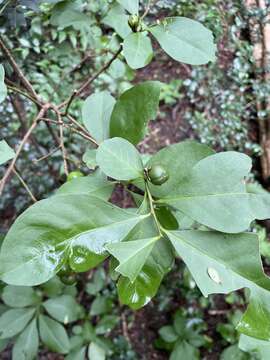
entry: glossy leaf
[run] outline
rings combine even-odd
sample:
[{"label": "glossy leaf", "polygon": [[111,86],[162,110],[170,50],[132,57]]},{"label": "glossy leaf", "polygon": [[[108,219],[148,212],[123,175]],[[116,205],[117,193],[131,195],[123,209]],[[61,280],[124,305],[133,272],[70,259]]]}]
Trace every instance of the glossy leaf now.
[{"label": "glossy leaf", "polygon": [[[156,294],[163,278],[171,269],[174,261],[171,247],[168,241],[164,239],[161,239],[156,242],[151,253],[138,276],[133,283],[126,277],[121,276],[117,284],[120,301],[124,304],[127,305],[133,309],[139,309],[148,303]],[[141,239],[142,236],[153,237],[157,236],[157,230],[152,218],[148,218],[136,226],[131,232],[126,240],[131,241]]]},{"label": "glossy leaf", "polygon": [[35,312],[35,309],[13,309],[6,311],[0,318],[0,339],[3,339],[10,338],[16,335],[22,331],[26,326],[32,318]]},{"label": "glossy leaf", "polygon": [[166,231],[178,254],[187,265],[193,277],[204,296],[214,293],[228,293],[243,288],[249,288],[251,292],[250,299],[250,303],[247,310],[237,326],[238,331],[257,338],[266,340],[270,338],[270,281],[263,271],[259,250],[259,243],[256,235],[248,233],[236,234],[224,234],[216,232],[202,231]]},{"label": "glossy leaf", "polygon": [[95,196],[104,200],[108,200],[111,195],[113,190],[114,184],[106,179],[104,175],[102,175],[100,171],[96,171],[88,176],[83,177],[79,177],[65,183],[58,189],[56,193],[57,195],[74,194],[82,194],[84,193],[90,195]]},{"label": "glossy leaf", "polygon": [[139,8],[139,0],[116,0],[131,14],[138,14]]},{"label": "glossy leaf", "polygon": [[115,4],[108,13],[104,19],[102,19],[102,22],[108,26],[114,29],[119,36],[123,38],[127,37],[131,32],[131,30],[128,24],[128,21],[129,17],[125,12],[124,8],[119,4]]},{"label": "glossy leaf", "polygon": [[242,334],[240,337],[239,344],[239,348],[244,351],[250,353],[254,353],[259,355],[259,359],[262,360],[268,360],[270,357],[270,344],[269,340],[267,341],[256,339]]},{"label": "glossy leaf", "polygon": [[141,158],[139,153],[135,147],[130,143],[126,140],[121,138],[111,138],[113,139],[106,140],[99,146],[96,157],[97,163],[103,172],[108,176],[117,180],[131,180],[139,178],[143,178],[143,166]]},{"label": "glossy leaf", "polygon": [[68,295],[62,295],[62,296],[50,299],[44,302],[43,305],[47,312],[55,319],[65,324],[67,324],[75,321],[79,319],[81,315],[81,309],[80,307],[72,296]]},{"label": "glossy leaf", "polygon": [[49,350],[60,353],[61,354],[65,354],[69,352],[70,346],[69,339],[65,329],[62,325],[46,316],[40,314],[39,319],[39,331],[42,343],[47,346]]},{"label": "glossy leaf", "polygon": [[110,137],[109,136],[110,119],[113,108],[115,103],[115,99],[111,96],[109,92],[104,91],[102,92],[96,93],[90,96],[84,101],[82,109],[82,119],[85,126],[96,141],[99,143]]},{"label": "glossy leaf", "polygon": [[121,137],[126,139],[132,143],[135,144],[142,140],[145,135],[148,122],[156,118],[158,108],[161,85],[161,83],[156,81],[149,81],[136,85],[122,94],[116,103],[112,113],[110,125],[110,137]]},{"label": "glossy leaf", "polygon": [[[5,83],[5,71],[3,65],[0,64],[0,103],[2,103],[5,99],[7,95],[7,87]],[[0,162],[1,164],[1,160]]]},{"label": "glossy leaf", "polygon": [[158,241],[158,237],[151,238],[124,242],[113,244],[107,244],[106,249],[121,263],[114,269],[124,276],[129,278],[131,282],[135,282],[134,281],[140,272],[151,252],[154,246],[156,241]]},{"label": "glossy leaf", "polygon": [[110,312],[112,309],[112,303],[110,299],[108,297],[104,296],[97,296],[93,302],[92,302],[90,311],[90,315],[93,316],[101,315]]},{"label": "glossy leaf", "polygon": [[93,253],[105,257],[104,250],[104,244],[121,241],[139,221],[146,217],[146,215],[138,215],[126,211],[95,197],[85,194],[71,194],[69,195],[58,195],[39,202],[32,206],[17,219],[7,235],[2,246],[0,256],[0,272],[2,280],[13,285],[25,285],[30,286],[39,284],[51,279],[61,267],[67,256],[74,257],[73,264],[80,266],[87,264],[90,257],[90,265],[92,261]]},{"label": "glossy leaf", "polygon": [[89,346],[88,355],[89,359],[94,360],[105,360],[106,356],[106,354],[105,350],[96,343],[95,342],[91,342],[91,344]]},{"label": "glossy leaf", "polygon": [[9,285],[4,288],[2,295],[2,299],[5,304],[11,307],[17,308],[21,308],[37,304],[40,300],[40,299],[31,287],[17,286],[16,286]]},{"label": "glossy leaf", "polygon": [[11,160],[15,155],[15,153],[13,149],[9,147],[5,140],[1,140],[3,141],[0,141],[0,166],[9,160]]},{"label": "glossy leaf", "polygon": [[36,359],[38,351],[39,345],[39,339],[37,327],[37,322],[35,318],[25,329],[16,340],[12,350],[12,360],[31,360]]},{"label": "glossy leaf", "polygon": [[123,54],[129,66],[133,69],[138,69],[144,67],[150,63],[153,57],[153,53],[152,44],[150,38],[140,31],[136,33],[132,33],[127,36],[124,41],[123,46]]},{"label": "glossy leaf", "polygon": [[158,25],[149,28],[149,31],[153,34],[165,52],[174,59],[181,62],[193,65],[201,65],[215,60],[216,45],[214,44],[212,32],[207,29],[199,22],[183,17],[169,17],[171,18],[166,18]]},{"label": "glossy leaf", "polygon": [[235,152],[225,152],[210,156],[202,160],[194,166],[188,177],[184,179],[178,185],[178,189],[175,189],[159,202],[168,204],[183,212],[188,216],[200,223],[213,229],[229,233],[238,233],[246,230],[254,219],[261,219],[270,217],[270,197],[263,197],[263,202],[259,195],[247,193],[244,181],[250,170],[251,166],[251,159],[247,156],[243,154]]},{"label": "glossy leaf", "polygon": [[[238,345],[232,345],[228,347],[227,347],[221,354],[220,360],[249,360],[251,359],[249,355],[245,353],[238,348]],[[262,357],[261,360],[263,360]]]}]

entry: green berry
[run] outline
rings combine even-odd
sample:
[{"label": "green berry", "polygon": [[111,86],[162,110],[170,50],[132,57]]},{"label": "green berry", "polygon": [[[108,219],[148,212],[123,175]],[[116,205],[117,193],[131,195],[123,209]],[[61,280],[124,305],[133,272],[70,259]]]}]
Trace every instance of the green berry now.
[{"label": "green berry", "polygon": [[72,273],[65,275],[61,275],[60,278],[61,282],[66,285],[74,285],[76,282],[77,281],[76,276],[74,273]]},{"label": "green berry", "polygon": [[148,177],[151,183],[152,183],[155,185],[161,185],[165,183],[168,180],[169,176],[165,168],[161,165],[155,164],[157,165],[153,165],[149,170],[148,168]]},{"label": "green berry", "polygon": [[82,177],[84,176],[82,172],[78,171],[73,171],[69,173],[67,177],[67,181],[70,181],[77,178]]}]

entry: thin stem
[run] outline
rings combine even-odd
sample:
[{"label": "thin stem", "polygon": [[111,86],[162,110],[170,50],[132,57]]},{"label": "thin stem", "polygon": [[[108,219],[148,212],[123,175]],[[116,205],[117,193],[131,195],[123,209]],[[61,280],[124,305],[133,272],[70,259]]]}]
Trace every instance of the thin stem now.
[{"label": "thin stem", "polygon": [[42,108],[33,122],[31,126],[26,133],[23,138],[16,152],[14,157],[2,179],[0,183],[0,196],[2,193],[5,185],[10,175],[13,171],[17,160],[20,155],[21,151],[22,151],[25,144],[28,140],[32,133],[36,127],[39,121],[44,115],[50,106],[51,105],[47,104],[42,107]]},{"label": "thin stem", "polygon": [[38,100],[38,96],[35,91],[34,89],[28,80],[24,75],[20,68],[16,62],[8,47],[5,43],[4,39],[3,38],[1,34],[0,37],[0,47],[2,50],[2,51],[6,56],[8,61],[12,67],[14,71],[18,76],[22,83],[26,89],[34,98]]},{"label": "thin stem", "polygon": [[60,144],[59,146],[51,151],[47,154],[37,159],[33,160],[34,163],[36,163],[44,160],[50,157],[51,156],[60,149]]},{"label": "thin stem", "polygon": [[59,126],[60,140],[60,144],[59,144],[62,151],[63,162],[64,166],[64,171],[66,176],[70,175],[69,174],[68,164],[67,159],[67,153],[64,142],[64,130],[63,123],[60,112],[59,112],[57,108],[54,108],[55,111],[57,116]]},{"label": "thin stem", "polygon": [[146,190],[150,206],[150,211],[154,219],[156,226],[158,230],[159,236],[163,236],[162,235],[161,227],[156,215],[154,207],[154,201],[148,185],[147,182],[145,182]]},{"label": "thin stem", "polygon": [[[70,96],[68,100],[65,101],[58,106],[58,109],[61,109],[66,106],[70,107],[72,102],[75,98],[80,96],[84,91],[91,83],[98,78],[100,74],[101,74],[109,68],[112,63],[118,56],[121,52],[122,50],[122,46],[120,46],[120,48],[118,50],[106,64],[95,74],[91,77],[78,89],[73,91],[72,95]],[[68,109],[66,109],[65,113],[66,113]]]},{"label": "thin stem", "polygon": [[99,146],[98,142],[94,139],[88,131],[77,121],[70,115],[67,114],[67,117],[71,123],[72,123],[81,129],[83,133],[87,135],[88,140],[95,144],[97,146]]},{"label": "thin stem", "polygon": [[147,5],[145,11],[141,17],[141,20],[143,20],[148,14],[151,8],[151,6],[153,6],[159,1],[157,0],[156,0],[152,2],[152,0],[149,0]]},{"label": "thin stem", "polygon": [[12,171],[17,177],[29,195],[34,203],[38,202],[37,201],[37,200],[26,183],[20,175],[15,168],[13,169],[12,170]]},{"label": "thin stem", "polygon": [[7,88],[12,91],[21,95],[27,98],[37,105],[40,106],[42,106],[42,103],[33,97],[29,94],[18,88],[14,86],[7,84]]}]

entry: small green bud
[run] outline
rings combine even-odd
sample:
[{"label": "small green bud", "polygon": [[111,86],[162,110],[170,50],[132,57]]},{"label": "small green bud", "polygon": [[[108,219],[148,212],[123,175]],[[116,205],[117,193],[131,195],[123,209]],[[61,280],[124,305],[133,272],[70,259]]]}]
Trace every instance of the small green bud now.
[{"label": "small green bud", "polygon": [[139,16],[137,15],[130,15],[128,22],[129,25],[133,32],[138,32],[142,30],[141,21]]},{"label": "small green bud", "polygon": [[155,185],[161,185],[165,183],[169,178],[169,176],[166,170],[162,165],[157,164],[155,165],[154,165],[147,171],[148,177],[151,183],[152,183]]}]

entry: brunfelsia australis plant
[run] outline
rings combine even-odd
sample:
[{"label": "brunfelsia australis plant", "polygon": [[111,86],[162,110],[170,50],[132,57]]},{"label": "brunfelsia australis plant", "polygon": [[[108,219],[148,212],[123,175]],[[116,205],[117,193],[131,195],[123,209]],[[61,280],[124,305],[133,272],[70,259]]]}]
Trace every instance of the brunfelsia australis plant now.
[{"label": "brunfelsia australis plant", "polygon": [[[62,149],[64,167],[67,177],[69,173],[63,130],[70,127],[96,147],[91,147],[84,156],[84,160],[93,171],[85,177],[71,175],[68,182],[59,188],[53,196],[37,202],[27,185],[23,184],[35,203],[19,216],[4,239],[0,256],[0,277],[6,284],[30,286],[42,284],[58,273],[66,283],[73,283],[76,273],[85,272],[97,266],[110,256],[112,277],[116,280],[120,301],[134,309],[142,307],[154,297],[163,278],[173,266],[175,256],[179,256],[186,264],[203,294],[226,293],[243,288],[250,289],[250,303],[237,328],[243,334],[263,340],[270,339],[270,280],[264,273],[261,261],[257,236],[247,231],[252,220],[270,218],[270,199],[267,192],[247,189],[245,182],[251,168],[251,159],[246,155],[232,151],[216,153],[206,145],[188,141],[166,147],[154,155],[146,163],[135,147],[144,137],[148,122],[157,115],[161,84],[156,81],[148,81],[137,85],[126,91],[116,100],[106,91],[93,94],[85,100],[82,110],[83,126],[69,114],[70,107],[75,98],[80,96],[86,88],[120,56],[124,56],[129,66],[135,69],[145,66],[152,60],[153,51],[149,35],[154,36],[164,50],[175,60],[194,65],[204,64],[214,60],[216,49],[211,32],[198,22],[182,17],[168,18],[154,25],[143,24],[148,8],[142,16],[138,15],[139,6],[138,1],[120,1],[111,11],[121,8],[118,18],[126,27],[122,34],[123,43],[106,64],[59,105],[42,100],[22,72],[5,43],[4,39],[0,36],[0,48],[24,87],[16,91],[30,100],[40,109],[15,153],[3,139],[0,144],[1,164],[10,161],[0,185],[1,192],[12,173],[16,173],[15,164],[25,144],[41,121],[58,127],[60,136],[58,146]],[[115,186],[120,183],[132,191],[138,207],[130,210],[121,209],[108,201]],[[5,97],[10,86],[2,65],[0,69],[1,92],[1,102]],[[108,26],[112,24],[113,13],[109,13],[105,22]]]}]

